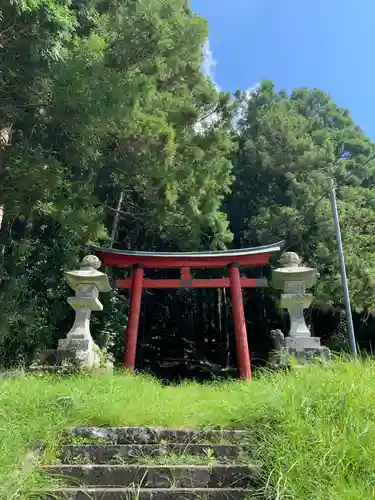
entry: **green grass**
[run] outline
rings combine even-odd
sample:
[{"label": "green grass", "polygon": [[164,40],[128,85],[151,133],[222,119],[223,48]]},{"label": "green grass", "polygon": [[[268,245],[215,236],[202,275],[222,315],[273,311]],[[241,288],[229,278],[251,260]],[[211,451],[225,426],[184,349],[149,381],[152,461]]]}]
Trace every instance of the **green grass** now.
[{"label": "green grass", "polygon": [[[163,456],[138,456],[136,459],[136,463],[150,466],[151,465],[190,465],[214,465],[220,463],[217,459],[209,454],[209,446],[208,449],[208,453],[205,455],[191,455],[183,453],[179,454],[170,453]],[[124,465],[132,462],[128,459],[124,459],[121,457],[115,457],[111,460],[111,464],[116,465]]]},{"label": "green grass", "polygon": [[[251,383],[237,381],[203,385],[189,383],[173,387],[164,387],[149,377],[124,375],[68,378],[23,376],[0,380],[0,498],[10,500],[18,498],[16,493],[23,489],[32,490],[41,479],[34,473],[30,474],[30,464],[21,465],[30,446],[42,439],[48,443],[46,460],[54,454],[54,445],[61,437],[65,426],[78,424],[109,425],[139,425],[181,427],[204,427],[211,426],[249,428],[255,431],[256,452],[264,463],[266,498],[281,500],[364,500],[375,499],[375,361],[367,361],[362,363],[336,362],[326,366],[313,366],[287,374],[266,374]],[[59,396],[71,396],[74,405],[64,409],[55,403]]]}]

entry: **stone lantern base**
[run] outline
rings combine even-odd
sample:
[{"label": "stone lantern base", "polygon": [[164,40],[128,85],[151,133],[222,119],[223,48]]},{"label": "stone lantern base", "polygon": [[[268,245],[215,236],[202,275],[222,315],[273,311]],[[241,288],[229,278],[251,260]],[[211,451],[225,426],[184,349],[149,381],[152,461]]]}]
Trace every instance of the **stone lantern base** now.
[{"label": "stone lantern base", "polygon": [[302,365],[314,361],[329,361],[331,358],[331,353],[328,348],[320,345],[320,338],[316,337],[285,337],[281,330],[275,330],[271,332],[272,341],[274,345],[274,349],[270,355],[269,360],[272,367],[287,367],[292,364],[291,360],[294,360],[298,364]]},{"label": "stone lantern base", "polygon": [[113,363],[110,361],[106,361],[103,365],[100,361],[97,353],[95,353],[95,362],[89,367],[84,363],[83,363],[78,351],[72,346],[64,349],[59,346],[58,349],[47,350],[40,354],[29,369],[30,372],[47,373],[79,373],[84,369],[93,374],[113,374]]}]

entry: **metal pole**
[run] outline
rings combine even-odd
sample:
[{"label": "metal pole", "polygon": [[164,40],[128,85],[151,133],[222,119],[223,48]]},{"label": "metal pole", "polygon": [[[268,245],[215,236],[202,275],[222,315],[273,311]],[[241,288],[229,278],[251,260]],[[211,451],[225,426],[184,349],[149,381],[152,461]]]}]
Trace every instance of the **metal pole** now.
[{"label": "metal pole", "polygon": [[356,343],[352,317],[350,299],[345,263],[340,227],[335,188],[334,180],[331,179],[330,191],[331,199],[331,203],[333,215],[335,232],[338,250],[341,279],[343,291],[345,308],[346,312],[348,328],[348,335],[352,353],[355,358],[358,358],[358,355]]}]

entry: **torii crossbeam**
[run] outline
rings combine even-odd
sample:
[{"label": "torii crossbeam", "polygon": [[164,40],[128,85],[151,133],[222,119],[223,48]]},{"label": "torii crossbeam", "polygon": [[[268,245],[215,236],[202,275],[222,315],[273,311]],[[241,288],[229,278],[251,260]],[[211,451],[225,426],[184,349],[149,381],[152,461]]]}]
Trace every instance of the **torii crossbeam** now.
[{"label": "torii crossbeam", "polygon": [[[204,252],[170,252],[166,253],[127,251],[95,247],[91,248],[103,261],[105,265],[133,269],[132,278],[117,280],[115,285],[119,289],[131,289],[131,300],[129,316],[125,338],[124,364],[126,369],[133,370],[135,363],[142,292],[145,288],[157,289],[164,288],[231,288],[233,318],[235,329],[236,345],[239,373],[242,379],[251,379],[251,367],[242,295],[242,288],[267,287],[267,280],[245,278],[240,276],[240,268],[267,265],[270,257],[281,250],[283,242],[279,242],[271,245],[235,250]],[[191,269],[202,269],[229,268],[229,278],[192,279],[191,274]],[[144,277],[145,269],[181,269],[180,279],[149,279]]]}]

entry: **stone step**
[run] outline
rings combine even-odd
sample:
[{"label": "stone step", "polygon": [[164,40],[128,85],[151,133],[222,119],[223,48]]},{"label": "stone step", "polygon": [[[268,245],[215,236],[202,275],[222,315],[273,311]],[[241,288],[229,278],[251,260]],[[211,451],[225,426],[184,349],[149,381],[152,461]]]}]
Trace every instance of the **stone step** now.
[{"label": "stone step", "polygon": [[62,477],[67,484],[79,486],[86,485],[91,487],[98,486],[115,487],[138,486],[144,488],[217,488],[223,487],[240,488],[247,488],[255,484],[260,468],[256,466],[232,465],[206,465],[200,466],[190,465],[164,466],[134,465],[62,465],[58,466],[44,466],[43,470],[55,476]]},{"label": "stone step", "polygon": [[153,444],[103,445],[63,445],[61,448],[60,459],[63,464],[74,463],[93,463],[97,464],[116,463],[118,464],[136,462],[143,458],[148,459],[163,457],[168,457],[168,455],[191,456],[200,456],[205,459],[210,460],[211,458],[223,462],[229,462],[238,459],[241,453],[241,448],[239,445],[217,444],[194,444],[172,443],[164,444]]},{"label": "stone step", "polygon": [[176,429],[162,428],[134,427],[74,427],[66,437],[80,438],[91,442],[100,441],[100,443],[107,442],[114,444],[156,444],[165,442],[176,443],[229,443],[242,441],[248,439],[250,432],[243,430],[213,430],[209,429],[203,430]]},{"label": "stone step", "polygon": [[[84,489],[64,488],[48,492],[47,496],[43,496],[43,500],[55,500],[59,499],[64,500],[250,500],[254,491],[250,489],[216,488],[207,488],[185,489],[181,488],[169,489],[154,489],[120,488],[107,489],[103,488],[90,488]],[[254,494],[254,499],[260,497]]]}]

